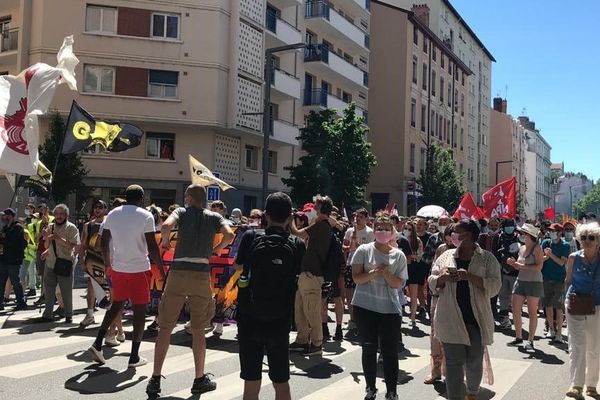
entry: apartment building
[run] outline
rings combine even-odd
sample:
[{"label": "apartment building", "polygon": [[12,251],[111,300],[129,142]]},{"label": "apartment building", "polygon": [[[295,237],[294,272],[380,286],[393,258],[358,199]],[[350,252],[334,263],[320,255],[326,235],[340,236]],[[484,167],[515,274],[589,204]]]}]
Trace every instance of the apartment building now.
[{"label": "apartment building", "polygon": [[383,209],[387,203],[396,203],[400,214],[414,214],[421,205],[416,190],[416,181],[424,172],[426,164],[426,145],[434,142],[451,150],[459,173],[466,172],[467,152],[466,134],[468,127],[468,79],[472,72],[427,25],[428,7],[415,7],[413,12],[378,1],[372,1],[372,9],[369,108],[369,139],[378,162],[372,171],[369,188],[373,209]]},{"label": "apartment building", "polygon": [[489,167],[490,185],[494,185],[515,175],[517,183],[517,209],[523,212],[526,208],[526,190],[528,183],[526,178],[525,157],[527,146],[525,130],[518,120],[514,118],[507,112],[508,104],[507,99],[497,98],[493,98],[493,108],[490,114],[490,147],[491,149]]},{"label": "apartment building", "polygon": [[519,116],[518,120],[524,131],[527,145],[525,155],[525,163],[527,186],[526,191],[527,205],[525,209],[526,216],[529,218],[536,218],[543,215],[545,209],[553,205],[551,182],[551,147],[539,131],[535,126],[535,122],[531,121],[527,116]]},{"label": "apartment building", "polygon": [[428,21],[429,27],[460,59],[472,71],[468,83],[468,126],[466,140],[467,159],[465,167],[468,178],[465,183],[467,190],[471,192],[476,199],[480,199],[482,194],[492,186],[494,177],[489,177],[490,139],[490,118],[492,62],[496,61],[490,52],[464,19],[448,0],[382,0],[388,3],[409,10],[415,5],[425,5],[429,7],[430,13]]},{"label": "apartment building", "polygon": [[[83,163],[91,171],[84,182],[94,189],[93,196],[109,200],[134,181],[147,188],[147,200],[163,206],[183,200],[183,191],[189,182],[188,153],[192,155],[237,189],[220,193],[221,198],[232,207],[250,209],[261,205],[263,136],[262,131],[265,49],[307,41],[310,46],[305,50],[274,54],[270,103],[269,190],[287,190],[280,179],[288,175],[284,168],[298,162],[300,149],[297,139],[306,112],[315,107],[333,107],[341,112],[350,101],[356,101],[364,111],[367,105],[366,72],[368,65],[369,0],[356,0],[335,2],[291,0],[183,0],[164,2],[151,1],[99,0],[92,2],[72,0],[35,1],[7,0],[0,3],[0,23],[8,20],[9,39],[1,41],[0,72],[16,73],[37,61],[53,64],[63,37],[72,34],[75,38],[75,52],[80,61],[77,71],[79,93],[58,89],[51,107],[66,116],[73,98],[95,117],[137,124],[147,132],[141,145],[124,153],[108,154],[97,148],[82,154]],[[318,105],[311,101],[316,88],[327,88],[327,94]],[[5,55],[4,44],[14,50]]]}]

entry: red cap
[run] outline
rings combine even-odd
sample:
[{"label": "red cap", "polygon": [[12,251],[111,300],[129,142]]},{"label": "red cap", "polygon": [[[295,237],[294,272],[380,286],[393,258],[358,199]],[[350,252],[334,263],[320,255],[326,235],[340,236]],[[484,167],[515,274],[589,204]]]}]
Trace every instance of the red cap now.
[{"label": "red cap", "polygon": [[311,211],[314,207],[314,204],[312,203],[308,203],[304,204],[302,212],[307,213]]},{"label": "red cap", "polygon": [[561,224],[557,223],[552,223],[549,227],[550,230],[557,231],[561,231],[563,230],[563,226]]}]

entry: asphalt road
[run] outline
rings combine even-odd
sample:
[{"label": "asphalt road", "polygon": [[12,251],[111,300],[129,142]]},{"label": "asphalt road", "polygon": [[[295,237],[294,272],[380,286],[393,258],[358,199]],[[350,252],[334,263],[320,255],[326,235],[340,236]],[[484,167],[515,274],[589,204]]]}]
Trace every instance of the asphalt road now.
[{"label": "asphalt road", "polygon": [[[147,379],[151,374],[151,364],[134,370],[126,368],[130,346],[131,323],[127,318],[125,324],[128,340],[118,348],[104,348],[108,363],[101,367],[92,364],[90,355],[85,351],[93,341],[98,325],[82,329],[78,325],[85,313],[84,289],[75,289],[75,324],[68,325],[63,322],[46,324],[30,324],[28,320],[39,315],[36,309],[12,313],[9,306],[0,316],[0,399],[38,400],[63,399],[144,399]],[[535,353],[529,354],[520,349],[507,347],[506,343],[512,339],[512,331],[495,333],[495,344],[489,348],[495,380],[494,385],[484,385],[478,399],[534,400],[538,399],[563,400],[569,381],[567,345],[551,346],[545,338],[538,340]],[[327,342],[322,357],[304,358],[294,354],[291,359],[292,378],[291,378],[292,399],[362,399],[364,395],[364,380],[362,375],[360,346],[345,340],[341,342]],[[422,382],[429,371],[429,326],[423,320],[414,331],[403,324],[405,351],[399,354],[400,374],[398,392],[401,399],[442,400],[445,389],[443,383],[425,386]],[[235,325],[225,327],[224,333],[220,338],[208,334],[207,372],[213,373],[218,386],[217,391],[203,395],[201,399],[241,399],[243,385],[240,379]],[[189,392],[193,379],[193,360],[191,352],[191,337],[185,333],[181,324],[173,335],[172,343],[165,366],[162,387],[163,399],[193,399]],[[152,361],[154,334],[147,332],[141,347],[141,355]],[[261,399],[274,399],[274,392],[265,373]],[[382,400],[386,391],[382,379],[377,380]],[[96,322],[100,322],[103,312],[96,314]],[[543,326],[540,322],[539,336]]]}]

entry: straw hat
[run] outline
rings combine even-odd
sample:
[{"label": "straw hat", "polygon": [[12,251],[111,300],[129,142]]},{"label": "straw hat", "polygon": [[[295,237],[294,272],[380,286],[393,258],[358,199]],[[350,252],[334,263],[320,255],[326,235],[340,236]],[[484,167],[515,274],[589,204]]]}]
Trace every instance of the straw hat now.
[{"label": "straw hat", "polygon": [[528,223],[524,223],[520,228],[517,228],[517,231],[530,235],[536,239],[539,237],[540,231],[539,229],[532,225]]}]

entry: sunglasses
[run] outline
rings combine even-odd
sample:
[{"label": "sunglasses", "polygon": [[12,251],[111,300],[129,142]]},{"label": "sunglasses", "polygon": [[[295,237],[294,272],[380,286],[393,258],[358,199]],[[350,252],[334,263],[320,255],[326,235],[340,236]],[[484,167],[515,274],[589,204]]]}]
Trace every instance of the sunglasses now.
[{"label": "sunglasses", "polygon": [[595,241],[597,240],[597,236],[593,235],[581,235],[580,238],[581,241]]}]

